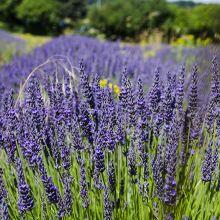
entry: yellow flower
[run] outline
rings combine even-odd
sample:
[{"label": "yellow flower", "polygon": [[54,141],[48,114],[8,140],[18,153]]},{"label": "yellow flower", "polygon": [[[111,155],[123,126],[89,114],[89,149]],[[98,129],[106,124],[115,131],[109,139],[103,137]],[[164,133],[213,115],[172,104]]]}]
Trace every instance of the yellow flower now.
[{"label": "yellow flower", "polygon": [[108,86],[111,90],[113,88],[113,84],[111,83],[109,83]]},{"label": "yellow flower", "polygon": [[107,79],[102,79],[104,80],[100,80],[100,87],[106,87],[107,83]]},{"label": "yellow flower", "polygon": [[108,89],[109,87],[112,91],[113,89],[114,94],[118,96],[119,96],[120,92],[120,88],[116,85],[111,84],[113,83],[108,83],[107,79],[103,79],[101,80],[100,81],[100,87],[105,88],[108,86]]},{"label": "yellow flower", "polygon": [[114,92],[118,97],[120,93],[120,88],[116,85],[114,85]]}]

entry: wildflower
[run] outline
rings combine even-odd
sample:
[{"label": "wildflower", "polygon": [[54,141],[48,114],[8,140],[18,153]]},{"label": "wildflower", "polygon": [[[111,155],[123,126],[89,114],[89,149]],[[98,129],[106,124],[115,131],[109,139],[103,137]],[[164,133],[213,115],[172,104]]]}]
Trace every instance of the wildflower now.
[{"label": "wildflower", "polygon": [[120,89],[118,85],[114,85],[113,87],[115,95],[118,96],[120,95]]},{"label": "wildflower", "polygon": [[108,83],[107,79],[102,79],[104,80],[100,80],[100,87],[106,87],[107,85],[107,81]]}]

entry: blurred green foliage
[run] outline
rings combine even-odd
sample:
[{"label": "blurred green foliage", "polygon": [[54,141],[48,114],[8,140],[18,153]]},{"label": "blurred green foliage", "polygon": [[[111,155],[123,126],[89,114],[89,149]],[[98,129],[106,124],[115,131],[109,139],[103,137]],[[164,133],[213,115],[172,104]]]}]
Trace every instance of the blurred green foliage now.
[{"label": "blurred green foliage", "polygon": [[180,1],[173,3],[169,3],[165,0],[74,0],[0,0],[0,26],[14,31],[27,32],[39,35],[56,35],[64,32],[68,29],[75,33],[90,35],[114,40],[118,39],[135,41],[149,41],[149,38],[157,34],[165,42],[172,42],[184,35],[194,35],[195,41],[200,38],[203,42],[207,38],[214,42],[220,42],[220,4],[197,4],[192,2]]},{"label": "blurred green foliage", "polygon": [[5,22],[8,26],[10,30],[20,31],[27,32],[34,34],[43,35],[47,34],[50,35],[55,35],[61,33],[66,24],[65,22],[67,17],[72,21],[67,24],[71,24],[82,18],[86,15],[87,9],[87,0],[0,0],[0,21]]},{"label": "blurred green foliage", "polygon": [[211,5],[201,5],[196,7],[192,9],[192,12],[190,16],[191,21],[190,23],[191,33],[192,33],[197,36],[198,36],[202,33],[203,36],[206,37],[217,38],[219,41],[220,27],[220,4],[218,5],[213,5],[209,4]]},{"label": "blurred green foliage", "polygon": [[56,24],[58,23],[57,8],[58,6],[56,1],[50,0],[44,1],[46,0],[29,1],[31,0],[23,0],[18,6],[16,9],[18,19],[25,22],[24,23],[24,27],[26,31],[36,34],[40,34],[54,32],[56,31]]},{"label": "blurred green foliage", "polygon": [[99,30],[105,34],[107,38],[115,39],[120,38],[134,38],[138,35],[144,30],[151,30],[162,25],[169,16],[169,11],[164,0],[139,0],[141,1],[131,0],[126,1],[120,0],[113,0],[100,7],[93,6],[90,10],[88,16],[91,22],[92,26]]},{"label": "blurred green foliage", "polygon": [[182,35],[193,34],[196,38],[200,38],[203,40],[207,38],[212,39],[213,42],[220,42],[220,4],[197,4],[190,2],[188,4],[184,3],[179,4],[169,3],[164,0],[125,0],[127,1],[119,0],[111,0],[113,1],[108,1],[100,7],[94,5],[89,11],[88,16],[92,26],[106,35],[107,38],[114,39],[120,38],[123,39],[130,38],[141,40],[142,33],[146,32],[145,36],[146,38],[156,31],[162,32],[162,39],[166,42],[170,42],[178,38]]}]

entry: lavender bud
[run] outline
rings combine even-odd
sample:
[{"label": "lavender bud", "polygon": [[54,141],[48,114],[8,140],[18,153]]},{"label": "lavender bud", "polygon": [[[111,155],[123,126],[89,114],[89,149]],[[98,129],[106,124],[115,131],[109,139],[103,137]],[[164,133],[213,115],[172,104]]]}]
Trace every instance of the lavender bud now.
[{"label": "lavender bud", "polygon": [[116,186],[115,172],[113,160],[111,160],[108,168],[108,182],[109,188],[111,192],[115,192]]},{"label": "lavender bud", "polygon": [[193,119],[197,110],[198,104],[198,95],[197,82],[197,78],[198,72],[197,74],[198,69],[196,65],[193,70],[192,76],[191,87],[190,93],[189,95],[189,99],[188,108],[189,112],[188,113],[190,118]]},{"label": "lavender bud", "polygon": [[82,204],[84,208],[88,208],[89,204],[88,192],[87,187],[86,177],[84,165],[84,162],[81,158],[80,165],[80,195],[82,199]]},{"label": "lavender bud", "polygon": [[112,218],[112,210],[113,212],[112,204],[109,198],[108,188],[106,186],[104,189],[104,220],[111,220]]},{"label": "lavender bud", "polygon": [[134,145],[132,141],[130,148],[129,147],[128,160],[128,170],[130,175],[132,176],[136,176],[137,172],[136,161],[136,155]]},{"label": "lavender bud", "polygon": [[52,180],[52,177],[48,177],[42,158],[40,158],[38,162],[38,167],[41,177],[41,179],[43,183],[46,193],[48,200],[51,203],[58,203],[59,199],[59,193],[57,188],[54,184]]},{"label": "lavender bud", "polygon": [[95,167],[98,171],[99,172],[101,173],[104,172],[105,168],[104,159],[105,159],[105,155],[104,151],[102,147],[97,147],[95,151],[95,156],[94,154],[95,158]]},{"label": "lavender bud", "polygon": [[64,197],[63,202],[64,200],[64,205],[66,212],[66,213],[70,215],[72,211],[73,195],[72,197],[71,185],[73,181],[73,178],[68,174],[67,173],[64,177]]},{"label": "lavender bud", "polygon": [[1,201],[0,206],[0,216],[2,220],[10,220],[11,219],[9,215],[8,209],[8,205],[5,199],[5,198]]},{"label": "lavender bud", "polygon": [[212,158],[212,144],[213,144],[211,140],[207,148],[205,153],[205,157],[204,162],[202,168],[202,180],[205,182],[210,182],[212,177],[212,164],[213,166],[212,161],[213,161]]},{"label": "lavender bud", "polygon": [[18,188],[18,195],[19,193],[18,201],[18,205],[19,211],[23,216],[27,211],[31,211],[32,210],[34,206],[34,202],[33,198],[31,194],[31,190],[29,186],[25,181],[22,165],[22,163],[20,159],[17,159],[16,163],[17,167],[18,183],[19,181]]}]

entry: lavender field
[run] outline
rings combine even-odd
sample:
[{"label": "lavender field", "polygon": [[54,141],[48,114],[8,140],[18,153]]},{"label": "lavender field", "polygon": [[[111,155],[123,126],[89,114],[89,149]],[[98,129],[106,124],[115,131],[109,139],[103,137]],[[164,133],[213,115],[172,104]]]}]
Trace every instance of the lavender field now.
[{"label": "lavender field", "polygon": [[0,67],[0,215],[2,220],[30,219],[41,220],[63,219],[90,220],[132,219],[185,220],[215,220],[220,219],[220,166],[219,162],[220,136],[220,46],[212,46],[192,48],[164,45],[150,45],[143,47],[136,45],[130,45],[119,42],[101,41],[94,38],[78,36],[61,36],[35,49],[31,53],[14,57],[11,62]]}]

